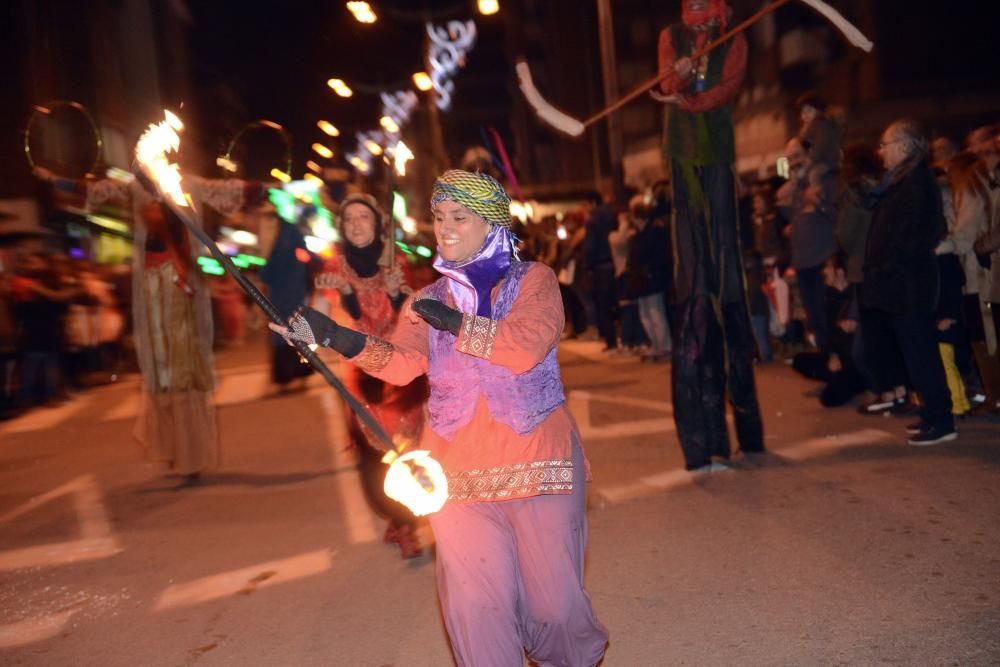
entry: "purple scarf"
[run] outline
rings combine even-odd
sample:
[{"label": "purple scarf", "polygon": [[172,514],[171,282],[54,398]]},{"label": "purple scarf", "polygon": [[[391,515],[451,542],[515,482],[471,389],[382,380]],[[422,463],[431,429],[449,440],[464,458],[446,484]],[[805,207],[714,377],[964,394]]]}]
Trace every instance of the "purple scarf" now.
[{"label": "purple scarf", "polygon": [[465,313],[474,313],[479,316],[491,317],[491,291],[507,272],[511,264],[514,242],[511,232],[505,227],[494,225],[488,234],[481,248],[470,258],[462,262],[451,262],[443,259],[439,250],[433,265],[437,271],[448,278],[449,290],[459,310]]}]

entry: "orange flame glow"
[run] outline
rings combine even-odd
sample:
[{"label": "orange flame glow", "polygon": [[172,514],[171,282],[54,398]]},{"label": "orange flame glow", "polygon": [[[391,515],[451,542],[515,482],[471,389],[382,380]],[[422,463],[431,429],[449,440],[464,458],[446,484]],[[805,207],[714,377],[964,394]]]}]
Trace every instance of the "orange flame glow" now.
[{"label": "orange flame glow", "polygon": [[[448,482],[442,467],[426,450],[415,450],[403,454],[392,461],[385,479],[384,490],[388,496],[408,507],[417,516],[424,516],[439,511],[448,498]],[[433,486],[433,491],[428,491],[415,476],[414,467],[420,469],[419,472],[428,476]]]},{"label": "orange flame glow", "polygon": [[179,148],[180,140],[179,131],[183,130],[183,124],[177,116],[166,109],[164,113],[165,118],[162,122],[150,125],[140,138],[136,146],[136,158],[150,177],[155,180],[159,189],[163,195],[170,198],[176,205],[185,207],[189,205],[183,191],[181,175],[177,164],[171,162],[167,157],[169,153],[176,153]]}]

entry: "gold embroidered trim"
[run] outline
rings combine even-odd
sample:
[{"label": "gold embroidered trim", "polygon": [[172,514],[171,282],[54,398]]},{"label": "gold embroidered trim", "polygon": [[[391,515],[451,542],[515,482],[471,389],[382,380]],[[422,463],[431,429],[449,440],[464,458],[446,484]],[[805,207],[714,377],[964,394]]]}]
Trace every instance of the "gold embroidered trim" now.
[{"label": "gold embroidered trim", "polygon": [[449,501],[482,501],[511,499],[546,494],[569,494],[573,488],[573,475],[572,460],[549,460],[470,470],[448,475],[449,489]]},{"label": "gold embroidered trim", "polygon": [[381,371],[389,362],[394,351],[392,344],[380,338],[373,336],[367,336],[366,343],[362,351],[350,361],[356,366],[363,371],[371,373]]},{"label": "gold embroidered trim", "polygon": [[497,333],[498,321],[485,317],[465,314],[463,318],[458,351],[485,359],[489,359],[493,352],[495,338]]}]

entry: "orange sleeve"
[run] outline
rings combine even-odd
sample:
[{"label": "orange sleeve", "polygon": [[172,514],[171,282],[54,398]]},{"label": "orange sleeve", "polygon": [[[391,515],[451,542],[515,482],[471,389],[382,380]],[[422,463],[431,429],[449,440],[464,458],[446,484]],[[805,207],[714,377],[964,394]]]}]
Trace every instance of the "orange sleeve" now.
[{"label": "orange sleeve", "polygon": [[[674,65],[677,59],[675,50],[672,41],[669,28],[665,28],[660,33],[658,45],[658,72],[662,75],[669,71],[673,71]],[[659,85],[661,92],[667,95],[671,95],[679,93],[686,87],[688,82],[675,75],[667,77],[660,81]]]},{"label": "orange sleeve", "polygon": [[558,343],[564,326],[564,311],[555,273],[547,266],[537,263],[528,270],[521,283],[518,295],[506,318],[499,320],[468,314],[464,315],[456,346],[459,351],[488,360],[492,363],[505,367],[518,374],[526,372],[539,364]]},{"label": "orange sleeve", "polygon": [[703,92],[686,95],[678,105],[679,110],[691,113],[703,112],[718,108],[732,101],[737,96],[745,75],[747,63],[747,42],[745,36],[741,33],[733,37],[733,42],[727,53],[720,82],[715,86]]},{"label": "orange sleeve", "polygon": [[[369,335],[362,351],[348,360],[366,373],[391,384],[400,386],[408,384],[417,377],[426,373],[428,369],[428,341],[429,325],[422,321],[412,324],[405,315],[401,315],[393,332],[388,340]],[[404,314],[408,309],[412,295],[403,308]]]}]

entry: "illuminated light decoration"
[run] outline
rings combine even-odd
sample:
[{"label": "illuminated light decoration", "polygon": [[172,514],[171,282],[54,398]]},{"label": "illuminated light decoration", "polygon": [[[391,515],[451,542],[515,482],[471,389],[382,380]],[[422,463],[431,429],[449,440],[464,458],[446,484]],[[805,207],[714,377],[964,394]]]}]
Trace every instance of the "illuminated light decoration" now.
[{"label": "illuminated light decoration", "polygon": [[212,275],[225,275],[225,270],[217,260],[211,257],[201,256],[196,260],[203,272]]},{"label": "illuminated light decoration", "polygon": [[396,241],[396,246],[403,252],[408,255],[412,255],[414,253],[407,244],[401,241]]},{"label": "illuminated light decoration", "polygon": [[270,188],[268,194],[268,199],[275,207],[278,216],[287,222],[294,222],[296,219],[296,208],[294,196],[283,190],[278,188]]},{"label": "illuminated light decoration", "polygon": [[329,122],[325,120],[321,120],[317,122],[318,128],[328,135],[332,137],[336,137],[340,135],[339,129]]},{"label": "illuminated light decoration", "polygon": [[88,214],[85,218],[93,224],[100,227],[123,234],[130,234],[131,230],[128,225],[112,218],[104,216],[92,214]]},{"label": "illuminated light decoration", "polygon": [[781,157],[777,159],[776,166],[776,172],[778,176],[787,180],[790,178],[790,160],[786,157]]},{"label": "illuminated light decoration", "polygon": [[272,168],[270,171],[270,175],[274,178],[284,183],[287,183],[291,181],[291,176],[283,171],[277,168]]},{"label": "illuminated light decoration", "polygon": [[557,229],[557,238],[561,240],[566,240],[568,237],[568,232],[564,226],[560,225]]},{"label": "illuminated light decoration", "polygon": [[227,171],[232,172],[236,172],[238,168],[236,163],[225,156],[218,156],[216,159],[216,164],[221,168]]},{"label": "illuminated light decoration", "polygon": [[392,153],[394,164],[394,168],[399,176],[406,176],[406,163],[414,158],[414,155],[407,145],[401,140],[392,148]]},{"label": "illuminated light decoration", "polygon": [[431,78],[426,72],[421,71],[413,74],[412,77],[413,82],[417,89],[423,92],[429,91],[433,86]]},{"label": "illuminated light decoration", "polygon": [[238,229],[234,229],[224,226],[219,229],[220,233],[228,238],[235,243],[246,246],[256,246],[258,242],[258,236],[246,230]]},{"label": "illuminated light decoration", "polygon": [[308,264],[313,259],[310,253],[307,249],[299,247],[295,249],[295,256],[298,261],[304,264]]},{"label": "illuminated light decoration", "polygon": [[[382,117],[390,118],[395,125],[395,131],[390,131],[391,126],[387,128],[385,123],[380,129],[356,134],[357,144],[354,153],[347,154],[348,160],[357,169],[363,173],[369,173],[372,157],[382,153],[377,152],[381,146],[390,146],[398,141],[401,127],[407,123],[414,109],[419,103],[419,97],[411,90],[388,93],[381,93],[380,98],[382,102]],[[368,145],[369,140],[379,147],[375,152]],[[357,165],[364,163],[363,168]],[[355,161],[355,156],[361,162]]]},{"label": "illuminated light decoration", "polygon": [[330,241],[311,235],[304,236],[304,241],[307,249],[314,254],[320,254],[327,250],[330,246]]},{"label": "illuminated light decoration", "polygon": [[377,16],[368,2],[360,1],[352,1],[345,4],[347,8],[358,22],[365,24],[371,24],[377,22]]},{"label": "illuminated light decoration", "polygon": [[317,142],[312,144],[311,148],[318,154],[323,157],[329,159],[333,157],[333,151],[324,145]]},{"label": "illuminated light decoration", "polygon": [[125,170],[112,166],[105,171],[108,178],[125,183],[131,183],[135,180],[135,176],[131,173]]},{"label": "illuminated light decoration", "polygon": [[516,200],[511,202],[510,207],[510,213],[512,217],[518,219],[523,225],[529,218],[533,218],[533,209],[530,204],[524,203]]},{"label": "illuminated light decoration", "polygon": [[243,258],[238,255],[232,257],[231,260],[235,266],[242,269],[246,269],[250,266],[248,262]]},{"label": "illuminated light decoration", "polygon": [[388,132],[392,134],[397,134],[400,130],[399,126],[393,118],[387,115],[385,115],[380,118],[380,125]]},{"label": "illuminated light decoration", "polygon": [[261,257],[252,255],[241,254],[236,255],[250,265],[263,266],[267,265],[267,260]]},{"label": "illuminated light decoration", "polygon": [[367,150],[373,155],[377,156],[383,154],[383,149],[379,144],[374,141],[369,139],[370,140],[365,140],[364,145]]},{"label": "illuminated light decoration", "polygon": [[431,249],[427,247],[422,245],[418,245],[415,249],[416,254],[422,257],[427,258],[432,257],[433,253]]},{"label": "illuminated light decoration", "polygon": [[[429,451],[417,450],[404,453],[392,460],[384,482],[384,490],[387,496],[407,506],[415,516],[424,516],[439,511],[448,499],[448,485],[447,478],[440,464],[430,456]],[[410,466],[414,464],[423,468],[423,472],[429,476],[433,483],[433,491],[428,492],[415,477]]]},{"label": "illuminated light decoration", "polygon": [[472,48],[476,38],[476,27],[472,20],[464,22],[454,21],[447,22],[446,27],[435,27],[430,21],[425,26],[430,39],[428,58],[431,68],[430,74],[432,85],[437,95],[436,104],[440,110],[445,111],[450,107],[454,84],[452,78],[459,68],[464,66],[466,53]]},{"label": "illuminated light decoration", "polygon": [[401,220],[407,217],[408,213],[405,199],[401,193],[393,191],[392,196],[392,215],[394,219]]},{"label": "illuminated light decoration", "polygon": [[404,233],[412,235],[416,233],[417,229],[417,221],[411,216],[405,216],[400,221],[400,226]]},{"label": "illuminated light decoration", "polygon": [[322,169],[319,164],[309,159],[306,163],[307,168],[313,171],[318,173],[322,171]]},{"label": "illuminated light decoration", "polygon": [[498,0],[478,0],[477,4],[479,12],[484,15],[491,15],[496,14],[499,10],[499,4]]},{"label": "illuminated light decoration", "polygon": [[332,78],[327,81],[328,86],[334,91],[334,93],[341,97],[348,98],[352,96],[353,92],[349,86],[341,79],[336,78]]},{"label": "illuminated light decoration", "polygon": [[320,185],[323,185],[323,180],[318,176],[312,173],[304,173],[303,180],[314,182]]}]

